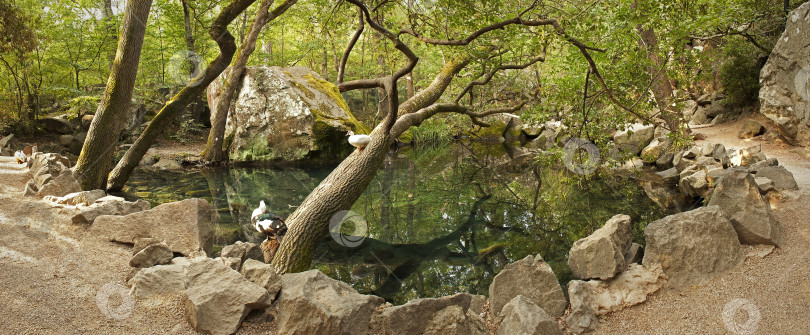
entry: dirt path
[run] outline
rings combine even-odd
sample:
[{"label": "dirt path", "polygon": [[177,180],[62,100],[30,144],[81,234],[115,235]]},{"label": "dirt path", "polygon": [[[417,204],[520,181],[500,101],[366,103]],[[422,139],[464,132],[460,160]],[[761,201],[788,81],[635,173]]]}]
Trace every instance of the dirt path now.
[{"label": "dirt path", "polygon": [[[644,303],[608,316],[596,334],[810,334],[810,227],[810,159],[791,151],[791,147],[783,144],[741,140],[736,137],[743,122],[738,122],[695,130],[705,135],[706,140],[697,142],[723,143],[727,149],[745,147],[760,144],[767,157],[776,157],[794,176],[800,188],[798,191],[783,192],[785,198],[774,206],[774,214],[783,226],[784,245],[763,258],[755,255],[749,256],[739,268],[708,283],[680,291],[669,290],[657,293]],[[745,247],[749,253],[763,248]],[[755,317],[749,321],[746,310]],[[742,306],[732,314],[735,306]]]},{"label": "dirt path", "polygon": [[[125,280],[130,269],[128,262],[131,255],[131,247],[108,242],[88,233],[86,227],[72,224],[68,216],[51,207],[47,202],[22,197],[24,186],[30,176],[26,168],[16,163],[12,157],[0,157],[0,289],[0,334],[196,334],[184,319],[182,299],[180,295],[138,301],[120,294],[127,292]],[[265,333],[269,323],[256,323],[251,321],[245,323],[239,334],[252,333]]]}]

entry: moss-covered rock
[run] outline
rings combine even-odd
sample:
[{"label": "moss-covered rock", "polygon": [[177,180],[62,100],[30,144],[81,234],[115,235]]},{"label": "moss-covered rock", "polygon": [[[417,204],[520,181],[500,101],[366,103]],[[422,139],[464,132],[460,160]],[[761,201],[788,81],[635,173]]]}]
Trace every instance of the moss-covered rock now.
[{"label": "moss-covered rock", "polygon": [[[354,148],[347,143],[345,135],[349,129],[357,133],[368,133],[369,129],[352,115],[336,86],[323,79],[310,69],[303,67],[282,68],[278,67],[254,66],[246,69],[241,88],[229,112],[224,141],[227,146],[230,159],[235,162],[298,161],[315,159],[320,160],[334,160],[349,154]],[[222,76],[215,85],[209,87],[209,104],[214,104],[219,95],[211,90],[217,90],[221,86]]]}]

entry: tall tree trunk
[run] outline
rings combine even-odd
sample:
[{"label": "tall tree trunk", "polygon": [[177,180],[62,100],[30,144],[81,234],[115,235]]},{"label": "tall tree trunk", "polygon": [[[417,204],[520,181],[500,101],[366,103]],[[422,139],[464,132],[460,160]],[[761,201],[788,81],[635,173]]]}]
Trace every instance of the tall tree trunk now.
[{"label": "tall tree trunk", "polygon": [[[660,112],[659,116],[664,120],[670,130],[675,131],[679,128],[679,120],[671,105],[674,99],[673,93],[673,89],[666,72],[667,60],[660,56],[657,35],[652,27],[646,28],[646,30],[640,23],[636,28],[640,36],[639,45],[646,50],[647,56],[651,63],[647,70],[650,77],[653,82],[652,89],[658,107]],[[635,2],[632,7],[637,8],[639,2]]]},{"label": "tall tree trunk", "polygon": [[[112,23],[113,22],[112,17],[113,16],[111,0],[102,0],[102,3],[100,4],[101,14],[101,20],[104,21],[104,24],[107,30],[107,37],[115,41],[117,34],[115,27]],[[111,52],[107,54],[108,62],[108,70],[112,70],[112,65],[114,61],[115,57],[115,52]]]},{"label": "tall tree trunk", "polygon": [[149,12],[153,0],[132,0],[127,2],[126,9],[116,55],[104,95],[91,124],[76,166],[76,174],[84,190],[100,189],[105,187],[106,178],[111,166],[115,147],[123,127],[123,121],[129,108],[134,86]]},{"label": "tall tree trunk", "polygon": [[666,60],[661,57],[658,53],[658,43],[656,35],[652,27],[645,29],[639,25],[637,29],[641,38],[639,42],[642,47],[646,48],[648,59],[652,62],[647,71],[654,82],[652,86],[654,96],[660,112],[660,116],[672,130],[677,129],[677,121],[674,116],[671,105],[673,98],[673,90],[666,72]]},{"label": "tall tree trunk", "polygon": [[[110,174],[108,181],[108,189],[115,191],[122,188],[143,156],[155,141],[159,135],[163,133],[171,121],[175,119],[191,101],[201,94],[209,84],[221,74],[229,64],[236,50],[234,38],[228,31],[227,26],[241,13],[256,0],[235,0],[223,9],[213,22],[209,31],[209,35],[217,44],[220,49],[220,53],[203,72],[201,76],[194,78],[172,98],[168,101],[146,128],[133,145],[125,154]],[[288,0],[285,2],[295,2],[295,0]]]},{"label": "tall tree trunk", "polygon": [[[193,27],[191,23],[191,17],[190,8],[188,4],[188,0],[180,0],[183,8],[184,24],[184,37],[187,50],[196,53]],[[204,107],[202,96],[198,96],[191,104],[190,111],[191,109],[191,120],[202,123],[201,115]],[[189,69],[191,75],[195,69],[193,67]]]},{"label": "tall tree trunk", "polygon": [[201,154],[201,159],[213,162],[219,162],[227,159],[223,145],[224,135],[227,117],[234,94],[241,86],[241,80],[248,60],[250,56],[255,49],[257,39],[262,28],[269,22],[285,12],[295,1],[288,1],[278,7],[271,12],[268,12],[270,6],[274,0],[263,0],[259,9],[252,23],[246,40],[241,44],[237,58],[220,90],[220,94],[216,103],[216,107],[212,109],[211,121],[212,127],[209,133],[208,140],[205,148]]}]

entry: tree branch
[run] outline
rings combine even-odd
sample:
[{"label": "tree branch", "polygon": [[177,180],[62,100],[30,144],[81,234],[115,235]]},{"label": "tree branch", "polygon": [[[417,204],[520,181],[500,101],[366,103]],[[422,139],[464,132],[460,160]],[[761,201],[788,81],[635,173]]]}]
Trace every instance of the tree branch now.
[{"label": "tree branch", "polygon": [[531,65],[536,63],[545,61],[545,48],[542,55],[531,58],[528,62],[521,64],[511,64],[501,65],[493,69],[486,74],[483,79],[476,80],[469,83],[455,99],[454,101],[456,104],[474,87],[472,86],[486,85],[497,72],[501,70],[518,69],[523,69]]},{"label": "tree branch", "polygon": [[352,37],[349,43],[344,52],[339,64],[339,68],[337,80],[337,83],[343,83],[344,76],[345,72],[345,67],[348,60],[350,54],[353,48],[363,32],[365,27],[365,23],[362,10],[358,8],[358,12],[359,20],[358,28],[355,33]]},{"label": "tree branch", "polygon": [[421,123],[437,114],[444,113],[455,113],[469,116],[473,123],[484,126],[489,126],[478,119],[491,115],[507,113],[513,113],[521,109],[526,104],[522,102],[518,105],[510,107],[495,108],[480,112],[473,112],[468,107],[459,105],[455,103],[443,103],[433,104],[427,107],[412,113],[405,114],[398,119],[391,131],[392,136],[398,137],[408,129],[414,126],[419,126]]},{"label": "tree branch", "polygon": [[398,36],[385,28],[371,18],[368,8],[363,3],[358,0],[345,0],[348,2],[355,5],[365,17],[366,22],[375,30],[394,43],[394,47],[405,55],[408,59],[407,64],[401,68],[392,75],[372,80],[367,79],[338,84],[338,88],[341,93],[351,89],[364,88],[370,88],[372,84],[376,84],[376,87],[383,87],[388,97],[389,114],[383,124],[387,132],[391,130],[396,120],[399,107],[399,103],[396,83],[401,78],[411,72],[416,65],[419,59],[408,46],[401,41]]}]

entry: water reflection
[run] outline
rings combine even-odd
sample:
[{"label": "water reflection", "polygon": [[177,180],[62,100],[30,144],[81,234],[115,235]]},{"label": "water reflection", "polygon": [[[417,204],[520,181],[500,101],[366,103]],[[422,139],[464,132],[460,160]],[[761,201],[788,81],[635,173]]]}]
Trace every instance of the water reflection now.
[{"label": "water reflection", "polygon": [[[640,242],[643,226],[664,215],[634,182],[622,179],[606,178],[577,179],[560,169],[534,166],[535,156],[525,155],[518,149],[489,144],[457,144],[415,149],[408,147],[390,153],[375,179],[351,210],[364,216],[369,225],[369,237],[357,248],[344,248],[327,236],[316,251],[313,266],[332,277],[349,283],[361,292],[378,294],[395,303],[403,303],[413,298],[443,296],[463,291],[486,295],[492,279],[504,265],[529,255],[540,254],[551,265],[561,282],[566,283],[571,276],[566,264],[568,251],[574,241],[589,234],[618,212],[634,218],[634,237]],[[156,204],[193,197],[206,198],[215,210],[215,243],[221,247],[237,240],[260,242],[262,237],[249,226],[250,213],[260,200],[266,200],[269,210],[286,218],[304,198],[329,172],[331,168],[209,168],[190,172],[169,172],[139,171],[133,177],[128,194],[140,196]]]}]

